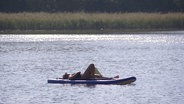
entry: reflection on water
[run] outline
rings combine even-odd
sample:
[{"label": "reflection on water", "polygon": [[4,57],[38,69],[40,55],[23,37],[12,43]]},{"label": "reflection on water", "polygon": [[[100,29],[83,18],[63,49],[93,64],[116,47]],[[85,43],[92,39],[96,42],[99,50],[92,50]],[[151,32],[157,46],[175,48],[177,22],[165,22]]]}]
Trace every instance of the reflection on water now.
[{"label": "reflection on water", "polygon": [[[183,77],[184,69],[184,33],[176,34],[172,32],[168,33],[137,34],[97,35],[31,35],[0,35],[0,79],[2,79],[0,82],[0,104],[30,104],[34,103],[39,104],[65,104],[63,103],[79,104],[83,103],[90,104],[103,103],[110,104],[114,103],[135,104],[159,104],[157,103],[166,104],[183,104],[184,100],[184,86],[184,75]],[[103,75],[111,77],[118,75],[122,78],[133,76],[137,77],[137,81],[133,84],[124,86],[118,85],[97,85],[93,86],[81,85],[73,85],[47,84],[47,79],[59,77],[65,72],[72,73],[79,71],[84,71],[90,63],[94,63]]]},{"label": "reflection on water", "polygon": [[[2,41],[19,42],[32,42],[49,41],[80,41],[84,40],[86,41],[95,40],[93,41],[102,40],[119,40],[131,42],[155,42],[153,43],[160,42],[175,42],[179,41],[183,43],[184,41],[184,39],[182,38],[177,38],[174,36],[164,35],[164,36],[160,34],[158,35],[152,36],[154,35],[140,35],[142,34],[136,35],[129,35],[123,34],[125,35],[1,35],[0,38],[1,43]],[[176,40],[177,39],[179,40]]]}]

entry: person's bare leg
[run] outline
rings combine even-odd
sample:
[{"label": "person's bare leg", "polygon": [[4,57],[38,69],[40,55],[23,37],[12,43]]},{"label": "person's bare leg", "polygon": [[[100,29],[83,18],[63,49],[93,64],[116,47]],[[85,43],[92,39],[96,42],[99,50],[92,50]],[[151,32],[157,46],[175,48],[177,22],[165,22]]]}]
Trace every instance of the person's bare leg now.
[{"label": "person's bare leg", "polygon": [[68,79],[73,80],[80,79],[81,77],[81,72],[78,72],[76,73],[71,77]]},{"label": "person's bare leg", "polygon": [[89,66],[84,73],[81,78],[82,79],[87,79],[94,78],[95,67],[94,64],[90,64]]}]

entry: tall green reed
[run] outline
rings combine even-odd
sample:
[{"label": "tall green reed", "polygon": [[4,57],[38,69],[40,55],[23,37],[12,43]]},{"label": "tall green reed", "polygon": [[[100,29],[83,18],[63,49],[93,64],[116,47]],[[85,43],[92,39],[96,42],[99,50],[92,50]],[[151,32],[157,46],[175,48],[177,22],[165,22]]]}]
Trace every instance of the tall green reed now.
[{"label": "tall green reed", "polygon": [[82,12],[74,13],[47,13],[43,12],[37,13],[28,13],[24,12],[26,13],[0,13],[0,30],[61,30],[80,29],[78,30],[85,29],[136,29],[161,29],[176,28],[180,28],[180,29],[184,28],[184,13],[168,13],[164,14],[158,13],[86,13]]}]

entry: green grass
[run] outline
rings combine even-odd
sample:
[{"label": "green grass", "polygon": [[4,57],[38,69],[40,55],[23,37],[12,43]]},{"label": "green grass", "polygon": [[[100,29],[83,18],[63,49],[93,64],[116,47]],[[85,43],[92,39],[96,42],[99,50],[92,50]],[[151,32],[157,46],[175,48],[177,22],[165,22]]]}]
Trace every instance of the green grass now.
[{"label": "green grass", "polygon": [[26,30],[122,30],[127,29],[131,30],[138,29],[149,29],[153,30],[158,29],[184,29],[184,13],[168,13],[164,14],[158,13],[85,13],[81,12],[77,13],[47,13],[43,12],[37,13],[28,13],[24,12],[26,13],[0,13],[0,31],[13,30],[25,31]]}]

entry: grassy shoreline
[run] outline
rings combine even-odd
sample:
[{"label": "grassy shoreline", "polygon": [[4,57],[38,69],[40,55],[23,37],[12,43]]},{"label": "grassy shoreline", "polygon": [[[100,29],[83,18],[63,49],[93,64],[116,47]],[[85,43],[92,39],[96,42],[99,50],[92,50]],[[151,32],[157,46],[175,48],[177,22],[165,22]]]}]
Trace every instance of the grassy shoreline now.
[{"label": "grassy shoreline", "polygon": [[0,33],[54,33],[58,34],[65,33],[113,33],[132,32],[141,31],[168,30],[183,30],[184,28],[184,13],[168,13],[164,14],[158,13],[85,13],[81,12],[77,13],[47,13],[43,12],[37,13],[28,13],[24,12],[26,13],[0,13]]},{"label": "grassy shoreline", "polygon": [[0,35],[3,34],[145,34],[161,32],[166,32],[173,31],[171,32],[178,31],[183,31],[183,29],[154,29],[156,30],[152,29],[134,29],[118,30],[114,30],[110,29],[108,30],[12,30],[0,31]]}]

